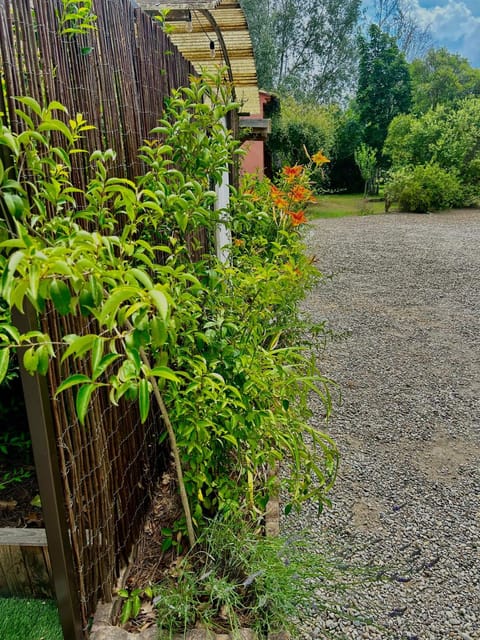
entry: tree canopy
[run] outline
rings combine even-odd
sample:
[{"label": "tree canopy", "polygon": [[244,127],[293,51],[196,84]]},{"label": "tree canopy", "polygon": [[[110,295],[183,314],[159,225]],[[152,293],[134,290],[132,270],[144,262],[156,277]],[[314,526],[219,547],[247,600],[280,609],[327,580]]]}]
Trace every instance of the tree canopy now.
[{"label": "tree canopy", "polygon": [[265,3],[254,0],[240,0],[248,21],[256,59],[259,84],[262,88],[295,94],[299,98],[319,103],[328,103],[336,101],[350,88],[355,71],[356,32],[360,13],[361,0],[322,0],[271,0]]},{"label": "tree canopy", "polygon": [[430,29],[428,25],[424,26],[419,23],[414,8],[412,0],[373,0],[373,22],[386,34],[394,37],[400,50],[404,53],[406,58],[410,60],[416,57],[422,57],[431,46],[432,40]]},{"label": "tree canopy", "polygon": [[367,37],[359,37],[359,67],[358,86],[356,102],[360,122],[364,129],[364,142],[375,149],[381,151],[387,132],[389,124],[396,115],[409,112],[411,101],[411,84],[408,66],[403,53],[399,49],[394,38],[382,32],[377,25],[372,24],[369,29]]},{"label": "tree canopy", "polygon": [[417,59],[412,62],[410,68],[412,80],[413,110],[418,113],[423,113],[441,104],[453,104],[468,96],[480,96],[480,69],[472,68],[467,59],[458,54],[450,53],[444,48],[430,49],[424,59]]}]

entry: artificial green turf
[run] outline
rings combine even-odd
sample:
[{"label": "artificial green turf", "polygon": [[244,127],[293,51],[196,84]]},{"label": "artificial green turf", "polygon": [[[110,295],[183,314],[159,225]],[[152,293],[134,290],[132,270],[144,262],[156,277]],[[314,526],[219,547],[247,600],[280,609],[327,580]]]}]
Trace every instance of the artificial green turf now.
[{"label": "artificial green turf", "polygon": [[63,640],[62,632],[56,603],[50,600],[38,600],[7,598],[0,598],[0,640]]},{"label": "artificial green turf", "polygon": [[308,209],[308,216],[311,218],[335,218],[347,216],[365,215],[367,213],[376,214],[384,212],[384,202],[377,200],[364,200],[363,195],[359,194],[327,194],[319,196],[318,202],[312,205]]}]

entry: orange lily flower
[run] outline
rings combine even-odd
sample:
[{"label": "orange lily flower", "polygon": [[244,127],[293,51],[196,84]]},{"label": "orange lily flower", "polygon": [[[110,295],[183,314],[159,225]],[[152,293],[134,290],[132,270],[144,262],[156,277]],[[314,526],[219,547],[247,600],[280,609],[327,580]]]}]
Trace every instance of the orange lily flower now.
[{"label": "orange lily flower", "polygon": [[319,151],[313,155],[311,159],[315,164],[320,165],[331,162],[330,161],[325,155],[324,155],[322,151]]},{"label": "orange lily flower", "polygon": [[299,165],[296,165],[292,167],[287,166],[283,167],[282,171],[284,176],[287,178],[287,182],[291,182],[293,181],[302,174],[303,170],[303,166]]}]

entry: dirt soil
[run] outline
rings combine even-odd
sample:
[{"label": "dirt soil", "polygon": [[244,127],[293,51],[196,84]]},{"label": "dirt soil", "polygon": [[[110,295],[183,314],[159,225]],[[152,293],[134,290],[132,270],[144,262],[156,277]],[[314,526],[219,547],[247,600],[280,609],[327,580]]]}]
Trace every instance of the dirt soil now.
[{"label": "dirt soil", "polygon": [[30,504],[39,494],[38,483],[35,474],[35,468],[30,465],[25,466],[20,460],[14,460],[4,461],[0,460],[0,479],[7,473],[11,472],[13,469],[21,467],[32,475],[22,481],[8,484],[3,491],[0,491],[0,528],[5,527],[23,528],[24,527],[43,527],[44,525],[41,507]]}]

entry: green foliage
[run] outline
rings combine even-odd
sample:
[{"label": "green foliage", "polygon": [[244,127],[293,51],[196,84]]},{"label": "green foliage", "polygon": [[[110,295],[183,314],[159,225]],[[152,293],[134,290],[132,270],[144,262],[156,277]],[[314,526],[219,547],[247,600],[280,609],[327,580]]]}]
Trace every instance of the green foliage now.
[{"label": "green foliage", "polygon": [[296,96],[303,101],[324,104],[339,102],[348,91],[355,68],[355,32],[360,13],[361,0],[345,0],[341,4],[334,0],[324,0],[321,4],[316,0],[274,0],[267,3],[254,0],[242,0],[241,5],[246,14],[255,54],[259,84],[262,88]]},{"label": "green foliage", "polygon": [[445,48],[437,49],[431,48],[423,59],[414,60],[409,67],[412,80],[413,111],[418,114],[422,114],[440,105],[453,106],[466,97],[480,96],[480,69],[472,68],[467,59],[458,54],[450,53]]},{"label": "green foliage", "polygon": [[137,588],[130,591],[125,589],[120,589],[118,592],[118,596],[123,600],[122,612],[120,618],[121,625],[125,625],[129,620],[137,617],[142,607],[142,600],[147,599],[151,600],[153,597],[153,591],[149,586],[144,589]]},{"label": "green foliage", "polygon": [[385,186],[385,199],[387,203],[397,202],[400,210],[421,213],[445,209],[457,206],[462,203],[463,194],[460,182],[454,174],[443,169],[435,164],[429,164],[412,168],[399,169],[391,174]]},{"label": "green foliage", "polygon": [[13,470],[4,472],[0,474],[0,492],[4,491],[9,485],[14,484],[20,483],[25,480],[31,477],[31,470],[26,470],[22,467],[20,468],[14,468]]},{"label": "green foliage", "polygon": [[[478,158],[478,150],[480,143],[480,98],[468,98],[458,103],[454,109],[441,105],[417,117],[411,114],[399,116],[392,121],[385,144],[384,153],[390,157],[394,168],[430,164],[438,165],[442,169],[453,174],[455,180],[460,180],[463,187],[463,200],[460,204],[470,204],[480,197],[480,178]],[[451,201],[451,195],[446,195],[446,202]]]},{"label": "green foliage", "polygon": [[[261,514],[271,493],[279,488],[263,474],[280,459],[290,466],[290,476],[281,480],[294,506],[313,496],[321,507],[336,475],[337,449],[327,435],[308,426],[307,393],[312,390],[321,396],[328,416],[331,404],[328,381],[319,373],[300,346],[291,347],[288,338],[300,332],[296,303],[314,278],[314,270],[305,257],[297,228],[304,216],[280,217],[251,194],[239,190],[232,202],[232,224],[237,244],[232,250],[232,264],[221,264],[212,253],[192,260],[196,229],[212,235],[218,219],[211,185],[218,181],[234,160],[238,145],[220,121],[235,106],[229,102],[229,91],[220,75],[208,82],[194,78],[190,86],[174,92],[158,125],[140,150],[146,172],[134,181],[110,175],[114,151],[95,151],[89,156],[92,175],[84,193],[73,186],[71,157],[80,151],[81,134],[89,127],[80,115],[66,123],[53,115],[62,106],[52,102],[45,110],[30,98],[22,98],[17,112],[26,127],[19,135],[2,126],[0,141],[11,153],[13,165],[0,180],[10,235],[1,245],[2,270],[1,293],[10,308],[22,310],[28,302],[39,314],[53,306],[61,316],[79,315],[96,320],[96,332],[64,335],[59,345],[46,333],[36,329],[23,334],[6,322],[0,329],[0,364],[4,374],[13,348],[24,346],[23,363],[28,372],[46,375],[51,358],[59,358],[69,372],[55,392],[73,391],[78,421],[88,423],[90,401],[98,389],[105,389],[113,405],[123,398],[137,404],[142,421],[148,418],[153,400],[162,413],[176,465],[190,543],[193,539],[190,509],[197,527],[212,513],[242,510]],[[52,133],[65,141],[65,146],[53,146]]]},{"label": "green foliage", "polygon": [[[328,611],[336,602],[336,591],[347,588],[357,580],[356,572],[334,558],[326,558],[315,550],[306,538],[287,539],[280,537],[265,538],[239,519],[214,519],[208,525],[194,548],[178,562],[174,570],[160,583],[153,588],[160,638],[171,640],[175,633],[184,633],[196,624],[219,633],[237,632],[242,627],[252,628],[259,638],[267,638],[268,634],[285,630],[294,631],[294,620],[300,608],[308,611],[313,605]],[[319,602],[318,587],[322,585],[322,598]],[[362,578],[367,578],[367,571]]]},{"label": "green foliage", "polygon": [[355,150],[354,155],[355,161],[365,182],[364,196],[373,192],[373,187],[377,169],[377,155],[375,150],[364,143],[363,143]]},{"label": "green foliage", "polygon": [[387,133],[388,127],[393,118],[397,115],[408,112],[411,104],[411,83],[407,64],[394,39],[381,31],[377,25],[371,25],[368,34],[368,39],[362,36],[359,40],[359,51],[360,55],[358,87],[356,101],[360,122],[364,130],[364,142],[381,153]]},{"label": "green foliage", "polygon": [[291,97],[287,97],[281,100],[281,115],[273,118],[271,134],[268,141],[268,145],[273,154],[275,170],[279,170],[284,164],[294,165],[306,163],[305,148],[311,156],[320,149],[330,158],[335,141],[338,114],[336,109],[319,105],[298,103]]},{"label": "green foliage", "polygon": [[357,193],[362,190],[364,184],[354,158],[354,150],[363,142],[363,125],[360,123],[358,111],[353,103],[351,106],[336,116],[336,135],[335,144],[332,154],[332,162],[329,173],[329,186],[332,191],[346,191],[349,193]]},{"label": "green foliage", "polygon": [[72,37],[76,35],[84,35],[97,28],[96,25],[97,17],[93,10],[93,0],[61,0],[62,7],[61,10],[56,10],[56,14],[58,22],[58,35]]}]

